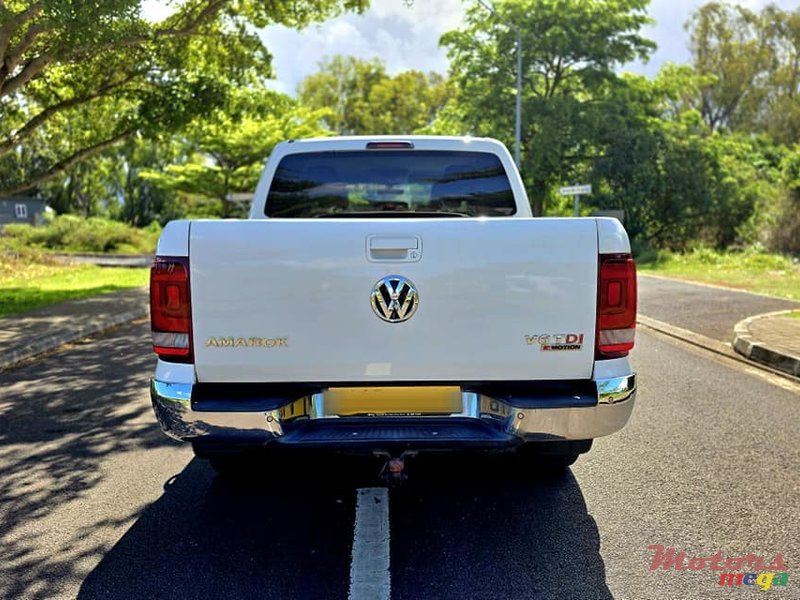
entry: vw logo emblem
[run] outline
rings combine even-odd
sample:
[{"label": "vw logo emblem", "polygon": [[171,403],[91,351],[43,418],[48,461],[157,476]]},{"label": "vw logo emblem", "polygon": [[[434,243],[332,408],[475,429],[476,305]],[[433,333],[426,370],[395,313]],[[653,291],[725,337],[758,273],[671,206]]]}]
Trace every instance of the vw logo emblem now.
[{"label": "vw logo emblem", "polygon": [[419,302],[418,292],[414,284],[404,277],[397,275],[389,275],[376,283],[371,294],[371,305],[376,315],[386,322],[397,323],[406,321],[416,312]]}]

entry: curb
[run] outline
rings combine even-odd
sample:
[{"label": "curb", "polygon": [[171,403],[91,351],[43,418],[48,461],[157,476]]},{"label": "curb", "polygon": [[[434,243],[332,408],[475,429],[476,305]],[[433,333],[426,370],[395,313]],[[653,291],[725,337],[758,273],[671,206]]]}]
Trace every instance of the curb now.
[{"label": "curb", "polygon": [[637,317],[637,325],[643,325],[645,327],[704,349],[727,357],[737,359],[742,362],[746,362],[735,354],[731,352],[730,345],[723,342],[649,317],[639,314]]},{"label": "curb", "polygon": [[[800,391],[800,387],[797,386],[797,379],[788,373],[765,364],[758,363],[743,356],[734,350],[730,344],[675,326],[638,314],[637,319],[637,325],[650,330],[711,353],[725,359],[741,365],[751,371],[763,371],[790,383],[788,388],[795,392]],[[787,384],[778,384],[785,388]]]},{"label": "curb", "polygon": [[42,337],[25,346],[0,354],[0,370],[4,370],[12,367],[23,361],[48,352],[68,343],[87,337],[140,318],[147,317],[149,310],[146,306],[138,309],[121,313],[92,324],[74,329],[70,332],[52,336]]},{"label": "curb", "polygon": [[756,315],[743,320],[736,324],[734,328],[733,347],[737,352],[750,360],[757,362],[796,377],[800,377],[800,357],[787,354],[753,340],[749,327],[752,322],[762,318],[786,314],[793,311],[785,310]]}]

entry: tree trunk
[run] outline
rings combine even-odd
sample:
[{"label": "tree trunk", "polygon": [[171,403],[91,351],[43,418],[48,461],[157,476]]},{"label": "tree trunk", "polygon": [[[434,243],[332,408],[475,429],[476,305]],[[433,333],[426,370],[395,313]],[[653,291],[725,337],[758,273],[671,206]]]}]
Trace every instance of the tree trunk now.
[{"label": "tree trunk", "polygon": [[547,191],[547,181],[540,179],[534,179],[531,188],[531,195],[530,199],[532,211],[534,217],[539,217],[543,215],[543,209],[544,201]]}]

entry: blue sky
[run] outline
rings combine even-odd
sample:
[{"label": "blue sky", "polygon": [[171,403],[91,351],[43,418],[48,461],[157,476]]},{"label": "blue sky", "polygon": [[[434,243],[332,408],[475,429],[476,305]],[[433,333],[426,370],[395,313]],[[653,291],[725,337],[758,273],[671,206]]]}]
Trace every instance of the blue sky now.
[{"label": "blue sky", "polygon": [[[444,32],[459,27],[466,2],[462,0],[416,0],[410,4],[401,0],[373,0],[370,9],[362,15],[348,14],[298,32],[279,26],[268,27],[261,35],[274,57],[274,65],[277,77],[274,88],[293,95],[297,85],[306,75],[315,72],[321,57],[343,54],[369,58],[377,57],[383,59],[391,73],[412,69],[446,72],[448,65],[445,53],[438,45],[439,36]],[[647,64],[629,64],[625,69],[650,75],[654,74],[665,61],[684,62],[688,60],[688,37],[682,26],[695,8],[703,4],[703,0],[652,0],[648,14],[657,22],[643,33],[658,43],[659,49]],[[153,16],[166,14],[165,3],[158,0],[146,0],[146,14]],[[740,0],[740,4],[756,9],[768,4],[767,0]],[[776,0],[775,4],[785,9],[795,9],[798,0]]]}]

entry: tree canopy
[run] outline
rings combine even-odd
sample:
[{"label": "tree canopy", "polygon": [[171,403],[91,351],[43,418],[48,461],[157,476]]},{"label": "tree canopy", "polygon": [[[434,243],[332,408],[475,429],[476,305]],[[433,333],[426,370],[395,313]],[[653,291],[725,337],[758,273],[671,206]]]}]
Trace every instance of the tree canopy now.
[{"label": "tree canopy", "polygon": [[596,121],[597,96],[618,78],[614,69],[636,58],[646,59],[656,46],[638,32],[650,21],[645,12],[648,0],[616,0],[612,2],[584,2],[580,0],[508,0],[494,4],[500,19],[492,17],[481,4],[474,4],[467,10],[464,28],[444,34],[440,42],[447,48],[464,122],[471,133],[501,138],[507,145],[512,146],[516,73],[516,33],[504,23],[512,23],[522,31],[523,90],[522,171],[531,188],[534,214],[541,215],[549,184],[569,177],[575,160],[592,151],[591,123]]},{"label": "tree canopy", "polygon": [[314,110],[298,105],[285,96],[266,91],[239,91],[234,93],[228,106],[216,109],[212,113],[196,119],[185,129],[181,144],[182,161],[158,170],[147,170],[141,174],[144,178],[155,183],[160,188],[213,200],[221,207],[219,214],[224,217],[234,216],[237,212],[230,194],[252,192],[256,185],[265,160],[276,144],[283,140],[327,135],[327,131],[320,123],[330,112],[326,110]]},{"label": "tree canopy", "polygon": [[332,111],[325,120],[330,129],[343,135],[384,134],[407,134],[418,133],[431,125],[440,109],[445,105],[452,94],[452,89],[444,77],[435,73],[426,74],[412,69],[389,77],[384,63],[378,59],[362,60],[355,57],[338,55],[320,62],[319,71],[305,78],[299,86],[299,97],[302,103],[313,108],[328,108]]},{"label": "tree canopy", "polygon": [[800,108],[798,97],[800,90],[800,10],[784,11],[773,5],[767,5],[759,14],[743,6],[717,2],[709,2],[698,9],[687,24],[691,39],[692,64],[697,74],[711,76],[702,87],[696,105],[711,130],[719,130],[767,133],[776,140],[790,143],[800,138]]},{"label": "tree canopy", "polygon": [[[67,170],[80,161],[137,133],[150,137],[176,130],[223,103],[231,89],[258,83],[271,74],[270,55],[254,28],[276,23],[299,27],[345,10],[362,10],[368,0],[276,0],[268,3],[252,0],[177,0],[171,3],[174,12],[162,22],[152,23],[142,18],[140,0],[107,0],[103,2],[77,2],[73,0],[0,1],[0,193],[10,194],[29,189]],[[93,126],[77,131],[70,124],[79,111]],[[38,152],[32,161],[27,148],[47,147],[47,157]]]},{"label": "tree canopy", "polygon": [[800,9],[786,10],[770,5],[760,10],[715,0],[698,7],[687,23],[692,58],[688,64],[665,64],[654,78],[620,73],[627,62],[647,59],[656,45],[645,37],[647,0],[495,0],[496,15],[476,0],[469,2],[463,27],[441,37],[452,65],[447,75],[410,70],[392,74],[381,60],[339,56],[323,59],[318,70],[300,83],[297,99],[265,90],[272,73],[270,54],[257,29],[275,22],[300,27],[346,10],[362,10],[368,0],[172,0],[172,14],[158,23],[143,19],[139,0],[110,0],[92,3],[69,0],[0,0],[0,194],[23,192],[43,196],[59,213],[102,214],[138,225],[187,216],[237,216],[229,195],[253,191],[263,160],[280,139],[335,134],[470,134],[494,137],[513,146],[516,70],[516,26],[523,33],[522,174],[536,214],[563,215],[572,211],[556,190],[563,184],[592,183],[594,193],[583,200],[584,215],[595,209],[623,209],[635,248],[688,248],[700,242],[718,247],[756,243],[796,254],[800,247]]}]

